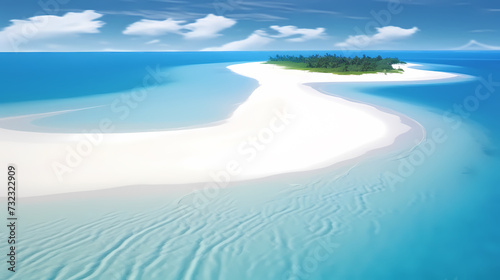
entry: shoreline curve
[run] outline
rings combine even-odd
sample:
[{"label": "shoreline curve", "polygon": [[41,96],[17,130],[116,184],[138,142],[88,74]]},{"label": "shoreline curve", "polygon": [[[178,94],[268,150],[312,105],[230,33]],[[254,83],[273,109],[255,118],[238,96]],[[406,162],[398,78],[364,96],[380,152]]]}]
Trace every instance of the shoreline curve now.
[{"label": "shoreline curve", "polygon": [[100,139],[95,135],[17,131],[0,128],[0,150],[3,165],[15,163],[24,175],[18,196],[27,197],[104,189],[134,185],[160,185],[193,184],[212,182],[222,185],[231,181],[245,181],[283,174],[319,169],[364,156],[375,150],[393,146],[404,135],[418,135],[422,128],[418,123],[396,112],[389,112],[379,107],[324,94],[314,89],[310,84],[319,83],[388,81],[422,81],[455,78],[455,74],[414,69],[409,65],[403,66],[405,74],[366,74],[359,76],[345,76],[285,69],[279,66],[254,62],[228,66],[232,72],[258,80],[259,86],[246,101],[237,108],[229,119],[217,125],[184,130],[103,134]]}]

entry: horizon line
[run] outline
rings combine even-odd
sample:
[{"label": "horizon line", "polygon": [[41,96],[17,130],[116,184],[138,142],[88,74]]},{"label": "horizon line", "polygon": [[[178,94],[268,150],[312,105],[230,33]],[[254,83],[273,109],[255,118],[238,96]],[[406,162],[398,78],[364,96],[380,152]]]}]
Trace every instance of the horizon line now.
[{"label": "horizon line", "polygon": [[0,51],[0,53],[162,53],[160,52],[169,53],[183,52],[198,53],[205,53],[242,52],[298,52],[302,51],[307,52],[315,51],[322,52],[326,51],[337,52],[361,52],[365,51],[369,52],[378,51],[384,52],[385,51],[399,51],[404,52],[427,51],[439,51],[462,52],[500,52],[500,49],[484,49],[478,50],[456,49],[413,49],[403,50],[391,49],[377,50],[373,49],[361,50],[330,50],[326,49],[322,50],[314,49],[316,50],[310,49],[312,50],[238,50],[216,51],[188,50],[104,50],[72,51]]}]

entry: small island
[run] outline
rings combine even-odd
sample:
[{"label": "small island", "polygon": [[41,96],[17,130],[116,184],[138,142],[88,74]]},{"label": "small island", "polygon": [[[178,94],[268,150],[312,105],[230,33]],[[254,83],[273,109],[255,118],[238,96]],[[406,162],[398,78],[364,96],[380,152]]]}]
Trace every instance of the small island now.
[{"label": "small island", "polygon": [[369,73],[402,73],[403,69],[399,68],[395,69],[392,65],[397,64],[405,64],[406,62],[401,61],[397,58],[382,58],[380,55],[374,58],[364,55],[361,57],[347,57],[328,54],[322,56],[318,55],[313,55],[308,57],[287,55],[276,55],[275,57],[271,57],[266,63],[284,66],[289,69],[305,70],[313,72],[330,73],[346,75],[359,75]]}]

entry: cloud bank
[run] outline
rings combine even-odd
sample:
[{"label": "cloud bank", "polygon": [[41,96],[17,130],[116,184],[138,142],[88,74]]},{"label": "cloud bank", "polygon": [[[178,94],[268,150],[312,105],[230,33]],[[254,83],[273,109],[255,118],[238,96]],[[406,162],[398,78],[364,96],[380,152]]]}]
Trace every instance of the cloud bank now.
[{"label": "cloud bank", "polygon": [[99,29],[106,23],[96,20],[103,15],[91,10],[87,10],[82,12],[69,12],[62,16],[47,15],[35,16],[24,20],[12,19],[11,24],[0,31],[0,50],[17,51],[17,48],[22,44],[32,40],[37,40],[47,38],[59,37],[76,34],[93,33],[99,33]]},{"label": "cloud bank", "polygon": [[377,32],[373,36],[363,35],[350,36],[343,42],[335,44],[335,47],[345,49],[361,49],[372,46],[377,45],[384,44],[393,41],[406,38],[411,36],[420,30],[416,27],[406,29],[394,26],[376,27]]},{"label": "cloud bank", "polygon": [[260,31],[256,31],[245,39],[231,42],[218,47],[205,48],[201,51],[235,51],[252,50],[263,46],[273,41],[273,39],[268,37],[264,32]]},{"label": "cloud bank", "polygon": [[210,14],[205,17],[198,19],[192,23],[186,24],[186,21],[182,20],[177,21],[170,18],[162,21],[156,20],[151,20],[143,19],[133,23],[126,28],[122,33],[128,35],[151,36],[155,36],[164,35],[170,33],[182,35],[187,39],[203,39],[221,36],[220,32],[231,27],[236,24],[235,20],[220,16]]},{"label": "cloud bank", "polygon": [[244,39],[231,42],[218,47],[212,47],[203,49],[202,51],[233,51],[256,50],[278,39],[285,39],[290,42],[303,42],[315,39],[325,38],[326,37],[325,28],[308,29],[304,28],[299,28],[295,26],[280,26],[274,25],[269,27],[273,31],[277,32],[277,34],[270,34],[264,30],[256,30],[251,35]]},{"label": "cloud bank", "polygon": [[269,27],[279,33],[279,34],[270,37],[279,38],[290,37],[298,35],[300,37],[290,38],[286,41],[295,42],[302,42],[307,41],[313,39],[322,38],[325,34],[325,28],[308,29],[304,28],[299,28],[295,26],[280,26],[274,25]]}]

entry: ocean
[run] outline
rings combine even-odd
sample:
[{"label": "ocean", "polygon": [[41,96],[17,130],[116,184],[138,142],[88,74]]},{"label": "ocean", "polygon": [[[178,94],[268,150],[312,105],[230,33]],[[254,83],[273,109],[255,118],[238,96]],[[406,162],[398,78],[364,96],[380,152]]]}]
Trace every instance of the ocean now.
[{"label": "ocean", "polygon": [[[358,54],[394,56],[404,61],[421,64],[423,69],[459,73],[469,77],[443,82],[340,84],[315,84],[322,92],[379,106],[402,113],[419,122],[427,131],[427,141],[416,141],[414,149],[375,156],[342,168],[326,168],[312,172],[281,175],[254,181],[234,183],[210,196],[183,190],[181,186],[136,186],[91,192],[22,199],[20,203],[18,272],[0,271],[0,279],[372,279],[495,279],[500,277],[500,188],[500,123],[500,52],[416,51],[367,51]],[[72,111],[42,118],[22,129],[39,131],[80,132],[93,127],[103,117],[116,118],[116,132],[134,132],[204,126],[225,120],[257,87],[256,81],[230,73],[225,67],[235,63],[266,60],[270,55],[326,53],[306,52],[139,53],[0,53],[0,79],[2,86],[0,97],[0,118],[68,110]],[[145,87],[144,80],[152,71],[159,77]],[[2,230],[0,240],[7,240],[7,233]],[[7,242],[2,243],[0,250],[6,252]]]}]

